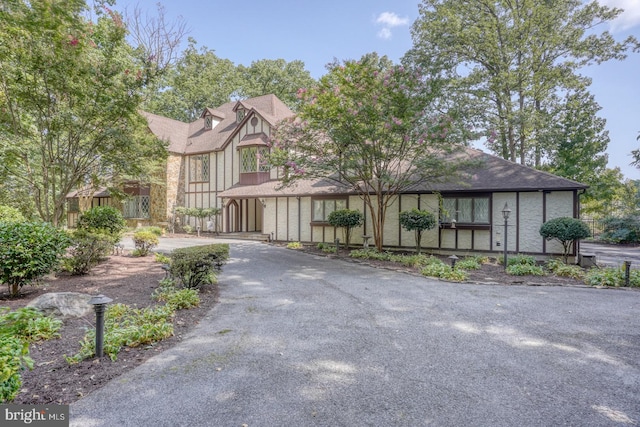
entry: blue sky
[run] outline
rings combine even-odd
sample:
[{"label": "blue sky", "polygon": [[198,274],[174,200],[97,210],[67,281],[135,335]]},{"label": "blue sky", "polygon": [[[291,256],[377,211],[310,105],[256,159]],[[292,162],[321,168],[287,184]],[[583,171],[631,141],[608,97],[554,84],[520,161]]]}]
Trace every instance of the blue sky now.
[{"label": "blue sky", "polygon": [[[418,16],[418,0],[291,0],[265,1],[247,0],[240,2],[212,0],[163,1],[168,18],[182,16],[190,30],[188,35],[196,39],[199,45],[213,49],[219,57],[228,59],[237,64],[250,65],[253,60],[268,59],[302,60],[315,79],[325,74],[325,65],[333,60],[358,59],[364,54],[375,51],[397,62],[412,45],[410,27]],[[629,165],[632,159],[630,151],[640,146],[636,138],[640,129],[640,53],[632,54],[625,61],[604,63],[581,71],[593,79],[591,91],[602,108],[599,115],[607,120],[607,127],[611,140],[608,150],[610,167],[620,167],[626,178],[640,179],[640,170]],[[626,10],[619,19],[607,27],[619,41],[632,34],[640,39],[640,0],[598,0],[603,4],[622,8]],[[157,0],[118,0],[116,9],[137,5],[155,14]]]}]

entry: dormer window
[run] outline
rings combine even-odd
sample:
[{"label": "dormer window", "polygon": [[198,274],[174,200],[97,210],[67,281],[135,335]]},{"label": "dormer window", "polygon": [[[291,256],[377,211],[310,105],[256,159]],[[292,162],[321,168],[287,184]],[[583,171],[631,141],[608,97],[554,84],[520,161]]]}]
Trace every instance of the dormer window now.
[{"label": "dormer window", "polygon": [[243,109],[238,109],[236,113],[237,117],[237,122],[239,123],[244,119],[245,115],[245,110]]},{"label": "dormer window", "polygon": [[211,130],[212,128],[212,116],[208,115],[204,117],[204,126],[205,130]]}]

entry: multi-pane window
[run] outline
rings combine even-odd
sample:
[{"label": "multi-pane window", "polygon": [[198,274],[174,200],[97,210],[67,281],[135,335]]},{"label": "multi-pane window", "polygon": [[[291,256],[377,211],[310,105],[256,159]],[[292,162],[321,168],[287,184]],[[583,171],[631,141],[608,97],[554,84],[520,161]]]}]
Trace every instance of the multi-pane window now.
[{"label": "multi-pane window", "polygon": [[241,164],[240,171],[241,173],[262,172],[268,172],[269,168],[265,161],[269,149],[265,147],[248,147],[241,150]]},{"label": "multi-pane window", "polygon": [[313,201],[313,212],[312,221],[324,222],[328,221],[329,214],[336,210],[347,209],[347,199],[317,199]]},{"label": "multi-pane window", "polygon": [[190,182],[200,182],[209,180],[209,154],[204,154],[200,155],[190,156]]},{"label": "multi-pane window", "polygon": [[71,212],[79,212],[79,198],[75,197],[76,198],[72,198],[68,199],[68,211]]},{"label": "multi-pane window", "polygon": [[455,219],[456,223],[481,224],[489,224],[489,197],[461,197],[455,198],[451,197],[447,197],[443,199],[441,215],[442,222],[448,223]]},{"label": "multi-pane window", "polygon": [[124,200],[123,211],[123,218],[149,218],[150,206],[150,196],[146,195],[140,195],[136,196],[131,196]]}]

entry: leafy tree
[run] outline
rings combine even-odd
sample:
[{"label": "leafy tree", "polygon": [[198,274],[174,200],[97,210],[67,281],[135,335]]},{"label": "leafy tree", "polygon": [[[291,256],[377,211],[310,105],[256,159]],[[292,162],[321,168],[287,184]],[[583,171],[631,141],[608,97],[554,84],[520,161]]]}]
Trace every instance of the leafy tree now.
[{"label": "leafy tree", "polygon": [[405,60],[433,69],[452,78],[449,88],[463,94],[471,104],[484,106],[478,116],[469,118],[470,124],[484,128],[488,147],[505,158],[523,163],[532,162],[538,167],[543,157],[542,146],[549,122],[548,116],[554,112],[557,94],[570,90],[585,88],[590,82],[576,73],[581,66],[613,59],[624,59],[626,50],[638,44],[633,36],[619,43],[606,31],[598,33],[594,27],[616,18],[623,10],[599,5],[595,0],[585,4],[582,0],[473,0],[462,2],[455,0],[423,0],[419,7],[420,17],[416,20],[412,32],[414,47],[406,56]]},{"label": "leafy tree", "polygon": [[400,224],[406,231],[415,231],[416,251],[420,255],[421,249],[422,231],[431,229],[435,227],[437,223],[436,219],[433,213],[425,210],[421,210],[414,208],[415,209],[400,212],[399,217]]},{"label": "leafy tree", "polygon": [[21,212],[17,209],[12,207],[0,205],[0,222],[21,222],[25,221],[25,219]]},{"label": "leafy tree", "polygon": [[564,106],[550,133],[555,143],[550,149],[548,155],[549,161],[543,168],[557,175],[580,182],[592,185],[599,179],[606,169],[608,159],[605,152],[610,140],[607,131],[605,130],[606,120],[598,117],[596,112],[602,108],[595,102],[594,97],[585,90],[568,93]]},{"label": "leafy tree", "polygon": [[574,241],[578,239],[582,239],[590,236],[590,231],[587,225],[582,221],[578,219],[569,217],[559,217],[546,222],[540,227],[540,235],[547,240],[557,239],[563,246],[563,260],[566,265],[568,256],[572,248]]},{"label": "leafy tree", "polygon": [[269,60],[268,58],[263,60],[255,61],[248,67],[241,65],[238,66],[238,71],[241,77],[240,84],[240,95],[248,98],[260,96],[268,94],[274,94],[292,110],[296,111],[300,103],[300,99],[296,96],[299,88],[308,88],[314,85],[315,81],[304,67],[304,63],[298,59],[287,63],[284,59]]},{"label": "leafy tree", "polygon": [[238,90],[239,78],[237,69],[230,60],[218,58],[213,51],[204,46],[197,50],[197,42],[189,37],[189,44],[176,63],[167,73],[162,80],[162,90],[154,91],[144,108],[151,112],[185,122],[190,122],[198,118],[207,107],[214,107],[227,103]]},{"label": "leafy tree", "polygon": [[623,175],[619,167],[611,169],[606,169],[599,175],[598,179],[591,183],[591,187],[581,196],[581,202],[582,212],[600,218],[612,215],[618,210],[618,206],[621,195],[624,191]]},{"label": "leafy tree", "polygon": [[127,31],[120,16],[99,1],[96,23],[86,19],[86,3],[82,0],[38,1],[14,0],[0,14],[0,159],[4,175],[28,190],[42,219],[57,226],[63,218],[66,194],[87,182],[97,182],[92,177],[111,177],[115,180],[124,175],[135,176],[145,173],[149,163],[139,159],[161,159],[165,154],[164,144],[152,137],[146,130],[146,122],[138,113],[142,89],[154,76],[153,71],[145,68],[145,62],[137,61],[125,38]]},{"label": "leafy tree", "polygon": [[362,225],[364,221],[364,217],[359,210],[341,209],[332,212],[329,214],[328,221],[331,226],[337,227],[343,229],[343,234],[347,250],[349,247],[353,229]]},{"label": "leafy tree", "polygon": [[49,224],[39,223],[0,223],[0,282],[8,285],[10,296],[16,296],[24,285],[34,281],[51,272],[59,263],[60,258],[70,244],[69,235]]},{"label": "leafy tree", "polygon": [[272,165],[282,167],[282,185],[286,186],[302,179],[320,179],[337,184],[342,190],[355,192],[361,196],[370,214],[375,244],[378,250],[382,250],[384,222],[387,210],[401,192],[408,191],[415,186],[453,178],[461,165],[451,159],[442,162],[443,157],[463,148],[454,129],[452,117],[433,110],[433,103],[439,96],[437,82],[413,70],[397,65],[391,65],[386,57],[380,58],[374,53],[357,60],[331,64],[317,86],[307,90],[301,88],[299,95],[302,101],[298,118],[282,122],[274,133],[269,161]]},{"label": "leafy tree", "polygon": [[176,207],[175,212],[180,215],[184,215],[197,218],[199,222],[198,235],[199,236],[201,230],[204,230],[204,219],[213,216],[219,215],[221,212],[221,208],[194,208],[180,207]]}]

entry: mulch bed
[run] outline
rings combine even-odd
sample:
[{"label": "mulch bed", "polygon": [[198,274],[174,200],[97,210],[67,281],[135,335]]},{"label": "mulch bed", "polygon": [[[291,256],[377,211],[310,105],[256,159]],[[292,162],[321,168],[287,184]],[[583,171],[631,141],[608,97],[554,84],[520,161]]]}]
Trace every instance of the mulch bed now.
[{"label": "mulch bed", "polygon": [[[66,318],[60,332],[61,338],[35,343],[30,346],[30,355],[34,361],[34,369],[22,373],[22,390],[13,402],[23,404],[70,404],[111,380],[179,342],[186,333],[197,324],[217,301],[217,287],[208,287],[200,291],[201,304],[197,308],[177,311],[174,323],[174,336],[149,346],[121,349],[116,360],[112,362],[108,357],[89,359],[70,366],[62,356],[72,356],[78,352],[86,330],[95,327],[95,316],[93,312],[82,318]],[[12,309],[26,306],[34,297],[49,292],[78,292],[94,295],[103,294],[113,299],[113,303],[122,303],[140,308],[156,304],[151,295],[165,275],[160,263],[155,262],[153,256],[141,257],[132,257],[128,255],[113,255],[85,276],[63,276],[46,278],[40,285],[24,287],[19,298],[9,298],[6,288],[0,292],[0,306],[8,306]]]},{"label": "mulch bed", "polygon": [[[30,355],[34,361],[34,369],[23,373],[23,388],[13,402],[23,404],[69,404],[99,388],[110,380],[139,365],[149,358],[171,347],[180,341],[184,335],[200,321],[217,301],[217,286],[202,289],[200,306],[194,309],[177,311],[174,323],[174,336],[149,346],[121,349],[116,361],[111,361],[108,357],[86,360],[70,366],[62,356],[76,354],[86,330],[94,327],[96,316],[92,313],[82,318],[65,319],[60,338],[31,344]],[[24,287],[19,298],[9,298],[6,288],[0,290],[0,306],[7,306],[13,309],[25,306],[35,297],[48,292],[79,292],[93,295],[104,294],[117,302],[141,308],[156,304],[150,297],[164,275],[161,265],[151,256],[139,258],[126,255],[113,255],[85,276],[63,276],[46,278],[40,285]],[[520,277],[508,275],[504,272],[502,266],[495,264],[484,264],[481,270],[469,271],[469,281],[477,283],[583,286],[582,282],[574,279],[551,276],[538,277],[528,276]],[[351,259],[343,252],[339,257],[350,262],[364,263],[373,267],[390,269],[403,273],[421,275],[417,269],[382,261]],[[323,252],[312,246],[305,246],[304,251],[314,255],[336,257]],[[446,257],[440,257],[447,263]]]}]

